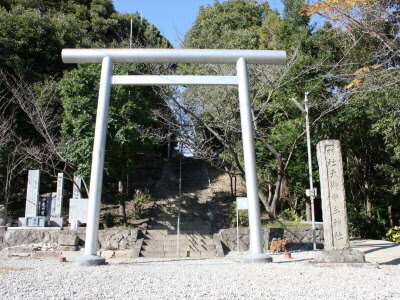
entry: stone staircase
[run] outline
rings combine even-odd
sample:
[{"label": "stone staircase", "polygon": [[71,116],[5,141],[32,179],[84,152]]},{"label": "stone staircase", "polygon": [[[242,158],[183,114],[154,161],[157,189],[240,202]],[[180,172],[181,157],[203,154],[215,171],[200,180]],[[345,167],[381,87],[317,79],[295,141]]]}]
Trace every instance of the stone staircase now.
[{"label": "stone staircase", "polygon": [[178,238],[175,230],[148,230],[145,235],[146,237],[143,242],[142,247],[141,256],[148,257],[187,257],[206,258],[217,257],[218,252],[214,243],[212,234],[202,234],[195,231],[185,231],[180,234],[179,243],[179,251],[178,248]]},{"label": "stone staircase", "polygon": [[180,234],[178,238],[177,232],[179,189],[179,159],[172,159],[164,166],[163,173],[157,187],[157,198],[152,213],[152,220],[148,230],[143,231],[144,235],[140,255],[146,257],[188,257],[205,258],[223,256],[222,247],[217,237],[213,235],[209,216],[207,210],[207,202],[211,200],[211,191],[208,187],[205,168],[201,161],[191,158],[184,158],[182,164],[182,188],[180,216]]}]

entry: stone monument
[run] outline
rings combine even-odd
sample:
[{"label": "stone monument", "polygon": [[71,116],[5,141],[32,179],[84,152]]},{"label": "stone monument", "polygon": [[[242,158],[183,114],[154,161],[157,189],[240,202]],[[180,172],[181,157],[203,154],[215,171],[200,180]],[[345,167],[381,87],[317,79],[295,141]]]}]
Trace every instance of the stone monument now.
[{"label": "stone monument", "polygon": [[73,194],[73,198],[69,201],[69,221],[71,225],[71,229],[77,229],[81,223],[87,223],[88,203],[88,199],[82,197],[81,193],[82,179],[80,176],[74,176]]},{"label": "stone monument", "polygon": [[82,184],[82,178],[80,176],[76,175],[77,176],[74,176],[73,193],[73,199],[80,199],[81,197],[81,192],[80,192]]},{"label": "stone monument", "polygon": [[26,200],[25,217],[36,217],[38,213],[39,197],[40,175],[40,171],[38,170],[29,170],[28,175],[28,180],[27,193]]},{"label": "stone monument", "polygon": [[364,254],[360,251],[350,249],[348,230],[347,213],[345,195],[343,167],[340,140],[322,140],[317,145],[317,154],[319,169],[321,189],[322,207],[324,227],[324,251],[315,253],[315,262],[336,263],[344,263],[365,262]]},{"label": "stone monument", "polygon": [[57,190],[55,194],[55,197],[52,197],[51,205],[50,226],[55,227],[53,226],[62,227],[63,225],[62,211],[63,203],[63,196],[64,178],[64,174],[62,173],[58,173],[57,180]]},{"label": "stone monument", "polygon": [[0,227],[2,226],[6,226],[8,217],[7,216],[7,210],[5,205],[0,205]]},{"label": "stone monument", "polygon": [[20,225],[24,227],[24,226],[33,227],[43,227],[47,225],[47,217],[43,216],[38,216],[39,206],[39,197],[40,175],[40,170],[29,170],[28,175],[28,181],[26,201],[25,214],[25,218],[19,218]]},{"label": "stone monument", "polygon": [[72,225],[73,221],[73,220],[77,220],[81,223],[87,223],[88,203],[89,199],[85,198],[81,198],[79,199],[70,199],[69,212],[69,221]]}]

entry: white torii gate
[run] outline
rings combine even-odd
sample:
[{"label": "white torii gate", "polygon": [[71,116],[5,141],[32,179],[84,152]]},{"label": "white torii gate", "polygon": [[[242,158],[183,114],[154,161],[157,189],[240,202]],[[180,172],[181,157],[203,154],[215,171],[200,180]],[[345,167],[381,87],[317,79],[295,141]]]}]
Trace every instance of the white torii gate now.
[{"label": "white torii gate", "polygon": [[[223,85],[238,86],[240,109],[247,195],[249,207],[250,253],[244,257],[244,262],[271,262],[273,258],[263,253],[257,179],[250,98],[248,78],[247,64],[268,64],[283,65],[286,61],[286,51],[257,50],[186,49],[63,49],[62,54],[63,63],[102,63],[92,161],[85,247],[85,255],[78,258],[75,263],[78,266],[85,266],[100,265],[105,263],[105,259],[96,255],[97,247],[104,160],[107,124],[111,86],[116,85]],[[148,75],[112,76],[113,63],[197,63],[220,64],[236,64],[237,76],[154,76]]]}]

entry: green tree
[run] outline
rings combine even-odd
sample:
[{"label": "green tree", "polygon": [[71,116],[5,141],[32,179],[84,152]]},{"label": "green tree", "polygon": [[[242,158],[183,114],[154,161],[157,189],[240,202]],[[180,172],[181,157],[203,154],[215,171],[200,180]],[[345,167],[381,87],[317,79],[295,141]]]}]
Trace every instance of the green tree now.
[{"label": "green tree", "polygon": [[[275,218],[277,210],[288,208],[311,219],[311,211],[309,203],[307,204],[304,192],[308,185],[307,174],[307,156],[303,124],[304,117],[291,101],[292,97],[300,101],[304,96],[305,91],[310,91],[309,98],[312,102],[311,121],[315,123],[338,107],[330,100],[337,83],[344,82],[325,74],[335,71],[329,63],[337,63],[341,58],[340,54],[341,48],[336,45],[336,39],[340,38],[340,33],[333,29],[331,35],[321,30],[313,32],[309,26],[309,17],[303,14],[304,1],[288,0],[285,4],[284,14],[281,19],[277,11],[265,10],[263,14],[259,14],[258,32],[260,43],[253,46],[263,49],[280,49],[287,50],[288,62],[286,67],[263,68],[250,66],[250,77],[253,90],[251,95],[253,102],[254,127],[256,135],[256,147],[259,178],[260,198],[269,213]],[[236,91],[227,89],[201,89],[196,93],[193,88],[186,90],[185,98],[190,108],[197,100],[198,113],[195,124],[207,130],[202,140],[208,140],[216,146],[203,147],[207,150],[215,150],[215,155],[204,155],[213,159],[218,158],[234,167],[233,172],[242,173],[241,145]],[[203,35],[198,35],[197,23],[202,28],[203,21],[202,17],[207,10],[214,11],[214,7],[208,7],[199,13],[198,20],[185,38],[191,46],[191,32],[195,33],[197,43],[207,45],[215,32],[203,30]],[[247,45],[247,40],[227,29],[224,33],[217,32],[219,47],[224,48],[222,36],[230,37],[230,43]],[[190,72],[226,74],[231,74],[235,71],[225,67],[204,67],[200,66]],[[224,5],[225,1],[222,5],[223,15],[231,13]],[[208,27],[212,28],[212,20],[205,18]],[[180,66],[181,71],[189,73],[188,68]],[[250,2],[242,0],[242,5],[247,7]],[[216,23],[220,22],[219,16],[215,14]],[[328,23],[324,28],[333,28]],[[313,170],[317,169],[315,160]],[[260,11],[253,6],[254,11]],[[215,136],[213,142],[210,136]],[[230,28],[236,28],[233,24]],[[202,36],[207,37],[203,41]]]},{"label": "green tree", "polygon": [[[129,172],[133,171],[137,163],[135,159],[135,154],[156,150],[159,144],[158,140],[147,135],[148,129],[157,126],[152,116],[151,111],[161,106],[163,100],[157,90],[146,87],[113,87],[111,95],[108,122],[106,150],[104,171],[106,176],[123,182]],[[90,173],[96,114],[97,96],[101,67],[97,65],[79,65],[77,69],[66,74],[60,82],[60,91],[64,112],[62,128],[62,135],[64,142],[64,151],[67,160],[73,162],[77,167],[78,173],[85,177],[89,177]],[[131,75],[145,72],[147,68],[142,65],[133,66],[115,65],[114,72],[121,74],[127,74]]]},{"label": "green tree", "polygon": [[229,0],[221,3],[216,0],[213,5],[201,6],[193,26],[188,32],[185,37],[184,44],[185,48],[203,48],[216,49],[220,48],[237,49],[257,49],[259,46],[259,37],[258,30],[263,20],[266,13],[270,10],[267,2],[263,2],[259,4],[254,0]]},{"label": "green tree", "polygon": [[[106,175],[122,176],[126,171],[126,165],[133,165],[132,157],[136,153],[148,150],[157,145],[157,141],[146,136],[146,128],[155,125],[154,120],[151,116],[151,109],[158,107],[163,101],[154,89],[143,87],[113,87],[110,101],[109,120],[106,151],[112,155],[106,155],[105,168]],[[78,172],[84,176],[89,176],[91,164],[91,149],[93,144],[97,96],[98,89],[100,74],[100,65],[79,65],[77,69],[67,73],[60,82],[61,99],[64,109],[64,115],[62,127],[62,135],[66,140],[66,149],[69,160],[74,162],[78,167]],[[131,67],[117,64],[114,68],[114,73],[135,75],[139,70],[144,71],[145,67],[139,65],[133,72]]]},{"label": "green tree", "polygon": [[[184,44],[186,47],[255,49],[260,48],[286,49],[296,45],[295,49],[289,52],[290,61],[286,67],[271,67],[249,66],[252,89],[254,125],[256,136],[256,146],[259,177],[260,198],[271,217],[276,218],[281,195],[282,184],[284,176],[299,140],[298,135],[302,135],[297,108],[290,104],[290,97],[298,97],[304,90],[304,85],[316,83],[317,72],[310,72],[311,66],[316,60],[316,52],[307,53],[313,41],[311,33],[307,27],[308,17],[303,17],[298,9],[303,1],[286,1],[287,5],[295,3],[294,7],[289,7],[284,18],[280,19],[277,12],[272,12],[266,2],[257,3],[253,1],[227,1],[220,3],[216,1],[214,5],[201,8],[195,23],[186,36]],[[206,157],[225,168],[244,177],[239,112],[236,89],[226,88],[213,89],[209,88],[188,88],[184,94],[184,102],[195,126],[203,130],[203,137],[197,141],[204,146],[196,148]],[[228,66],[198,66],[192,67],[180,66],[180,71],[184,73],[232,74],[236,71]],[[291,24],[296,15],[300,21],[293,25],[297,30],[292,33],[288,32],[284,35],[284,30],[289,30],[287,24]],[[240,15],[253,16],[244,18],[236,18]]]},{"label": "green tree", "polygon": [[[172,47],[154,26],[137,14],[121,14],[115,11],[111,1],[105,0],[32,1],[18,0],[0,1],[0,88],[1,105],[0,109],[4,122],[12,120],[12,141],[7,142],[7,147],[0,147],[1,167],[1,178],[7,178],[6,166],[8,161],[15,156],[12,145],[19,145],[19,152],[25,161],[14,174],[19,174],[22,168],[39,168],[54,175],[60,170],[72,174],[77,168],[84,169],[86,161],[82,161],[82,157],[88,157],[87,153],[74,157],[67,151],[66,142],[60,131],[65,117],[79,105],[71,103],[71,107],[64,110],[60,97],[67,91],[62,89],[68,86],[66,78],[70,79],[70,74],[81,75],[84,71],[74,71],[77,66],[63,64],[60,54],[63,48],[88,47],[113,47],[128,48],[130,21],[133,20],[133,47]],[[115,106],[122,110],[109,110],[112,117],[110,128],[119,144],[112,149],[110,144],[109,150],[117,154],[114,158],[115,162],[109,164],[109,172],[116,171],[121,162],[117,158],[124,159],[123,151],[137,152],[151,147],[155,142],[149,138],[144,137],[145,126],[156,126],[148,112],[160,98],[154,90],[149,88],[131,90],[130,98],[124,98],[125,89],[117,89],[120,103]],[[76,144],[87,144],[84,151],[89,151],[90,129],[93,124],[86,124],[81,120],[84,127],[80,129],[82,140]],[[96,102],[98,89],[84,90],[82,99],[89,98],[92,104]],[[15,178],[14,183],[19,187],[14,189],[23,193],[26,179],[23,173],[23,179]],[[86,75],[92,86],[96,84],[97,73],[92,70],[94,74]],[[0,197],[16,199],[15,194],[8,197],[6,192],[1,192]],[[133,73],[142,71],[143,67],[133,65]],[[130,113],[138,118],[137,123],[132,123]],[[124,104],[120,101],[134,101],[132,105]],[[59,81],[64,72],[65,76],[60,86]],[[119,171],[126,173],[126,166]],[[86,99],[80,105],[87,105]],[[93,112],[93,106],[87,110]],[[93,118],[93,114],[86,121]]]}]

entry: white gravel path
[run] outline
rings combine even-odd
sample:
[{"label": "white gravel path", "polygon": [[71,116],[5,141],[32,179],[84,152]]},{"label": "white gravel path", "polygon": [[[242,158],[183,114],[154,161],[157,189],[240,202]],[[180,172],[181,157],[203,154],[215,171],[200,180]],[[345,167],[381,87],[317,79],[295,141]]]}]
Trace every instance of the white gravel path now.
[{"label": "white gravel path", "polygon": [[[0,299],[153,299],[400,299],[400,265],[379,264],[361,267],[332,265],[328,266],[315,266],[308,261],[313,257],[313,252],[292,253],[292,259],[285,259],[282,254],[272,255],[275,263],[265,264],[245,264],[241,262],[242,254],[232,254],[225,258],[207,259],[171,259],[141,258],[126,260],[108,259],[108,265],[93,267],[75,267],[72,262],[59,263],[57,259],[12,259],[0,260]],[[28,268],[25,270],[11,270],[4,273],[5,268]]]}]

